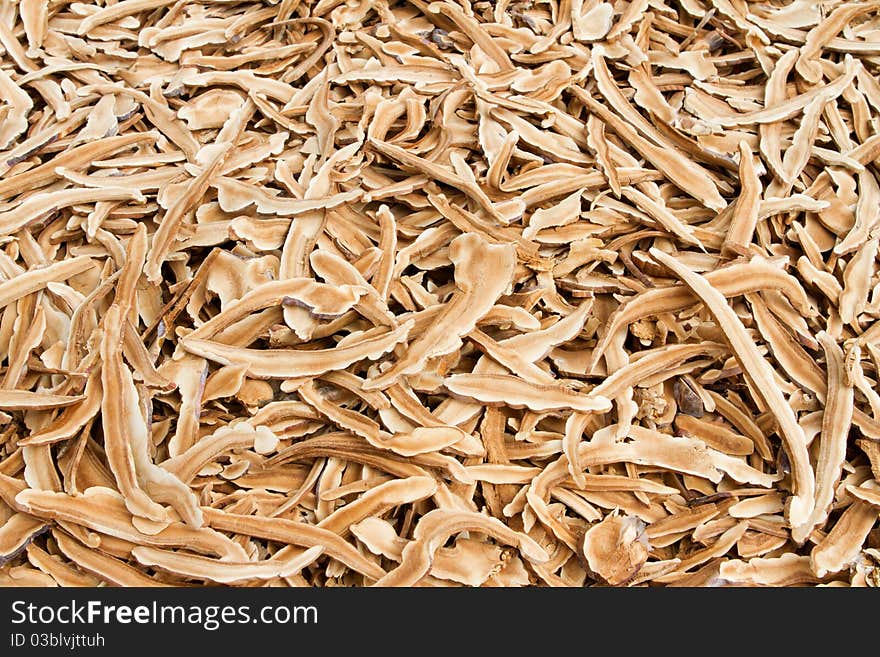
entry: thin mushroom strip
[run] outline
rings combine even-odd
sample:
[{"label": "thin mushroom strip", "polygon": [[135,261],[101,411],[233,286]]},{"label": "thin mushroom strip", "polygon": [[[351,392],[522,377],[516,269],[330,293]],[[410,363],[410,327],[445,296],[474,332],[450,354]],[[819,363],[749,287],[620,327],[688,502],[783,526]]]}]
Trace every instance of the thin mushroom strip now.
[{"label": "thin mushroom strip", "polygon": [[675,258],[653,247],[650,251],[651,256],[674,272],[706,305],[729,344],[740,365],[750,381],[753,394],[760,396],[778,423],[792,467],[792,498],[788,507],[787,515],[792,526],[797,527],[807,520],[814,507],[815,478],[807,451],[807,442],[803,430],[789,404],[775,383],[772,369],[750,338],[743,325],[722,294],[704,278],[681,265]]},{"label": "thin mushroom strip", "polygon": [[324,547],[319,546],[311,547],[298,556],[281,558],[276,557],[258,562],[234,562],[222,561],[201,556],[143,546],[138,546],[132,549],[132,555],[140,563],[147,566],[155,566],[185,577],[227,584],[255,579],[271,579],[277,577],[286,577],[297,574],[321,555]]},{"label": "thin mushroom strip", "polygon": [[880,134],[880,2],[693,0],[271,0],[103,0],[96,2],[4,1],[0,26],[0,585],[235,587],[880,586]]}]

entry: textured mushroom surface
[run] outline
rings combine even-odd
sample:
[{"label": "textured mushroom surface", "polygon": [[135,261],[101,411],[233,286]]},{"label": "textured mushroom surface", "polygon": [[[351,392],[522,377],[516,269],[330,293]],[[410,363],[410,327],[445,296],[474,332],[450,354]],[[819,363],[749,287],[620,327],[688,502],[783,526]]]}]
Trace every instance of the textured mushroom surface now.
[{"label": "textured mushroom surface", "polygon": [[873,2],[790,0],[456,0],[104,1],[0,0],[0,586],[879,586],[880,570],[880,4]]}]

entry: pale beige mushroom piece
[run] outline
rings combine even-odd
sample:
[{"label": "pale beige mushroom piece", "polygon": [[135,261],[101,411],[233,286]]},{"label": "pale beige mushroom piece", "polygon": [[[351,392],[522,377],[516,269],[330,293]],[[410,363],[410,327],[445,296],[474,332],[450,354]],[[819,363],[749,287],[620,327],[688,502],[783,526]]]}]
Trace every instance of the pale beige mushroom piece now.
[{"label": "pale beige mushroom piece", "polygon": [[635,517],[624,515],[610,514],[601,521],[590,527],[584,534],[582,549],[587,566],[593,573],[611,586],[620,586],[635,577],[648,558],[649,552],[649,544],[644,534],[645,524]]}]

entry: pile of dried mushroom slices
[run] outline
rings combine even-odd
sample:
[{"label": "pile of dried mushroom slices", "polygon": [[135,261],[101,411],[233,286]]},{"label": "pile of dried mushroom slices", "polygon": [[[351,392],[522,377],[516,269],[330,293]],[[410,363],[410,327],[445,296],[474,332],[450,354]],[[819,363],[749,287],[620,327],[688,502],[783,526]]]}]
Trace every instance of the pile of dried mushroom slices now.
[{"label": "pile of dried mushroom slices", "polygon": [[470,586],[880,585],[880,274],[880,2],[806,0],[452,0],[110,1],[0,0],[0,585]]}]

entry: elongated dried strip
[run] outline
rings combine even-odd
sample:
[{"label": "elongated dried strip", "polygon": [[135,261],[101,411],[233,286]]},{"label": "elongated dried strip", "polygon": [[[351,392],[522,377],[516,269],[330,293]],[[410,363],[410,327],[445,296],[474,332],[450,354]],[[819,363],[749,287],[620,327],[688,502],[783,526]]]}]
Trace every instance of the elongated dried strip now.
[{"label": "elongated dried strip", "polygon": [[438,451],[462,441],[466,436],[462,430],[456,427],[440,426],[433,427],[417,427],[408,433],[397,433],[392,436],[381,441],[382,446],[402,456],[408,457]]},{"label": "elongated dried strip", "polygon": [[818,578],[830,573],[836,573],[851,564],[857,557],[865,540],[878,518],[877,509],[860,500],[856,500],[843,512],[831,530],[813,549],[810,555],[812,569]]},{"label": "elongated dried strip", "polygon": [[351,525],[371,516],[379,516],[383,514],[389,509],[400,505],[413,503],[429,497],[437,492],[437,482],[431,477],[411,477],[387,482],[371,489],[358,499],[340,508],[317,524],[319,528],[325,529],[339,535],[343,535],[348,532]]},{"label": "elongated dried strip", "polygon": [[727,203],[720,194],[715,184],[702,168],[680,154],[677,150],[658,147],[639,135],[636,131],[595,100],[580,87],[568,87],[574,94],[590,111],[595,113],[616,131],[619,136],[629,144],[657,168],[665,173],[674,183],[713,210],[720,211],[726,207]]},{"label": "elongated dried strip", "polygon": [[288,302],[306,307],[315,314],[327,316],[341,315],[351,308],[363,294],[363,289],[346,285],[325,285],[308,278],[289,278],[284,280],[267,282],[251,290],[238,300],[234,301],[216,315],[188,335],[190,339],[206,339],[212,337],[238,321],[259,310]]},{"label": "elongated dried strip", "polygon": [[821,81],[822,73],[821,67],[815,60],[819,55],[823,46],[830,42],[850,20],[859,14],[875,9],[878,5],[873,2],[854,2],[840,5],[822,22],[807,33],[804,44],[801,48],[796,65],[796,70],[806,81],[814,84]]},{"label": "elongated dried strip", "polygon": [[787,514],[792,526],[798,526],[806,521],[814,506],[815,482],[807,451],[804,432],[790,406],[775,383],[770,365],[766,362],[749,336],[741,321],[727,303],[723,295],[705,278],[682,265],[672,257],[653,247],[650,251],[652,256],[671,270],[697,295],[702,299],[722,330],[744,372],[751,381],[753,394],[760,396],[777,421],[792,467],[793,485],[793,496],[787,510]]},{"label": "elongated dried strip", "polygon": [[[784,179],[781,151],[782,132],[783,124],[780,120],[779,122],[763,123],[758,125],[759,143],[759,148],[764,161],[772,173],[780,180]],[[798,58],[798,50],[790,50],[777,60],[765,86],[764,97],[764,106],[769,108],[785,101],[787,79]]]},{"label": "elongated dried strip", "polygon": [[827,101],[824,96],[818,96],[806,107],[799,126],[792,138],[792,143],[783,156],[783,180],[787,183],[792,184],[804,169],[812,154],[819,127],[819,122]]},{"label": "elongated dried strip", "polygon": [[104,390],[119,390],[121,394],[107,394],[102,397],[101,410],[106,454],[111,471],[131,513],[157,522],[165,519],[165,510],[145,493],[138,481],[132,451],[135,441],[130,435],[131,430],[136,430],[134,416],[139,413],[139,402],[133,382],[122,362],[121,351],[121,319],[119,306],[113,306],[105,319],[105,329],[101,345],[101,354],[103,362],[101,383]]},{"label": "elongated dried strip", "polygon": [[591,114],[587,122],[588,138],[588,146],[595,152],[597,161],[608,181],[609,185],[618,198],[621,194],[621,186],[617,171],[617,167],[611,156],[609,147],[605,133],[605,124],[594,115]]},{"label": "elongated dried strip", "polygon": [[202,522],[200,509],[193,492],[174,475],[154,464],[149,453],[149,436],[148,429],[140,408],[140,403],[130,370],[124,365],[120,349],[121,313],[120,306],[113,304],[105,318],[105,332],[101,345],[103,390],[117,393],[104,395],[101,410],[108,462],[129,509],[133,514],[155,521],[163,521],[166,512],[156,501],[169,503],[188,524],[198,528]]},{"label": "elongated dried strip", "polygon": [[77,256],[77,257],[60,261],[47,266],[28,270],[0,283],[0,309],[27,295],[45,288],[49,282],[58,282],[66,280],[84,272],[94,266],[94,261],[88,256]]},{"label": "elongated dried strip", "polygon": [[621,195],[633,202],[636,206],[655,220],[666,230],[680,238],[683,242],[703,248],[702,244],[698,238],[694,236],[693,231],[690,227],[682,223],[660,200],[651,198],[631,186],[627,186],[621,189]]},{"label": "elongated dried strip", "polygon": [[379,293],[363,276],[354,265],[343,258],[321,250],[312,251],[309,261],[313,270],[331,286],[338,287],[350,287],[360,292],[359,298],[353,307],[366,318],[377,325],[396,326],[396,320],[388,308],[386,301]]},{"label": "elongated dried strip", "polygon": [[838,310],[841,320],[846,323],[853,323],[866,307],[869,289],[874,272],[874,264],[880,242],[876,237],[863,244],[846,265],[843,276],[843,288],[838,301]]},{"label": "elongated dried strip", "polygon": [[395,217],[386,205],[382,205],[377,212],[377,219],[380,225],[381,232],[379,248],[382,252],[382,257],[380,265],[373,278],[372,285],[383,300],[387,303],[389,287],[391,283],[395,267],[395,255],[397,251],[397,225]]},{"label": "elongated dried strip", "polygon": [[844,254],[854,251],[864,242],[880,223],[880,184],[871,172],[860,172],[858,176],[859,192],[855,215],[855,221],[847,235],[834,247],[835,254]]},{"label": "elongated dried strip", "polygon": [[246,560],[247,556],[241,546],[219,533],[206,528],[194,528],[176,521],[155,534],[143,534],[132,523],[132,516],[126,509],[124,500],[116,493],[107,489],[89,488],[83,495],[71,496],[66,494],[29,489],[21,492],[16,496],[17,503],[29,512],[36,516],[75,524],[137,544],[165,547],[180,547],[223,558]]},{"label": "elongated dried strip", "polygon": [[324,396],[317,388],[313,382],[309,381],[297,387],[297,393],[304,401],[341,428],[363,437],[372,445],[381,448],[383,445],[381,428],[375,421],[357,412],[343,407]]},{"label": "elongated dried strip", "polygon": [[[768,261],[760,259],[752,259],[749,263],[736,264],[706,273],[704,278],[725,297],[771,289],[780,290],[791,300],[798,310],[811,317],[815,313],[804,290],[799,281]],[[590,358],[594,365],[602,355],[610,342],[625,326],[649,316],[667,312],[676,312],[686,308],[697,299],[689,289],[674,286],[647,290],[636,295],[613,314],[601,339]]]},{"label": "elongated dried strip", "polygon": [[205,192],[212,179],[218,172],[233,145],[226,142],[218,145],[217,151],[200,173],[187,184],[186,188],[174,201],[163,216],[159,226],[153,237],[149,254],[144,271],[149,281],[156,284],[161,278],[161,266],[171,249],[185,214],[199,199]]},{"label": "elongated dried strip", "polygon": [[412,154],[404,149],[392,144],[374,139],[369,139],[370,145],[384,155],[398,162],[404,166],[418,171],[455,188],[472,198],[492,219],[501,220],[502,218],[489,198],[480,187],[458,176],[446,168]]},{"label": "elongated dried strip", "polygon": [[762,193],[762,187],[760,179],[757,173],[752,152],[745,140],[739,143],[740,161],[739,165],[740,195],[736,202],[730,225],[721,250],[736,254],[748,254],[748,247],[752,240],[757,223]]},{"label": "elongated dried strip", "polygon": [[513,531],[497,519],[471,512],[435,509],[421,518],[413,534],[413,540],[404,548],[399,566],[377,582],[376,586],[412,586],[425,576],[430,569],[436,552],[451,535],[465,531],[475,531],[488,534],[500,542],[517,547],[526,559],[540,563],[548,560],[549,556],[543,548],[527,535]]},{"label": "elongated dried strip", "polygon": [[181,342],[184,349],[191,353],[225,365],[236,364],[247,365],[249,376],[268,378],[291,378],[320,375],[330,371],[343,369],[356,362],[365,359],[376,359],[406,339],[415,322],[411,320],[390,331],[367,333],[332,349],[308,350],[280,349],[267,350],[233,347],[212,341],[196,339],[186,339]]},{"label": "elongated dried strip", "polygon": [[61,208],[79,204],[100,201],[134,200],[140,202],[145,202],[145,197],[136,189],[124,187],[105,186],[100,188],[67,189],[54,192],[40,192],[32,196],[13,209],[0,213],[0,232],[10,234],[45,216],[50,215]]},{"label": "elongated dried strip", "polygon": [[258,453],[266,453],[277,447],[278,437],[265,425],[254,426],[245,422],[240,422],[234,426],[224,425],[211,434],[201,438],[184,452],[161,463],[161,467],[187,484],[197,475],[199,471],[224,453],[239,449],[252,448]]},{"label": "elongated dried strip", "polygon": [[493,340],[478,328],[468,334],[468,338],[475,343],[496,361],[506,367],[512,373],[527,381],[538,385],[555,383],[555,378],[551,375],[537,366],[528,359],[522,357],[518,351],[508,348]]},{"label": "elongated dried strip", "polygon": [[138,546],[132,549],[132,554],[141,564],[155,566],[180,575],[227,584],[254,579],[270,579],[276,577],[288,577],[296,574],[319,558],[325,549],[321,546],[311,547],[301,554],[290,558],[280,558],[276,557],[256,562],[235,562],[223,561],[177,551],[172,551],[143,546]]},{"label": "elongated dried strip", "polygon": [[31,445],[48,444],[71,438],[96,416],[100,409],[103,392],[101,385],[100,369],[96,367],[90,374],[83,392],[83,397],[81,402],[69,406],[52,422],[42,429],[19,441],[20,446]]},{"label": "elongated dried strip", "polygon": [[46,162],[20,173],[4,175],[3,180],[0,180],[0,198],[4,199],[26,187],[32,189],[38,188],[60,177],[58,169],[74,170],[93,163],[123,149],[143,143],[156,141],[157,133],[147,132],[109,137],[93,142],[80,145],[58,154]]},{"label": "elongated dried strip", "polygon": [[711,119],[714,124],[725,128],[782,121],[793,117],[816,98],[820,96],[829,102],[841,94],[853,80],[856,74],[859,62],[849,57],[845,62],[844,72],[830,84],[823,86],[819,86],[786,101],[764,109],[728,116],[716,116]]},{"label": "elongated dried strip", "polygon": [[429,328],[409,344],[405,356],[394,363],[387,371],[368,381],[365,387],[371,389],[386,387],[403,375],[415,373],[421,369],[428,358],[444,355],[456,350],[461,344],[460,336],[465,335],[474,329],[475,325],[492,307],[509,286],[513,271],[515,259],[512,247],[490,244],[474,234],[465,234],[458,237],[449,245],[449,256],[455,266],[455,282],[457,289]]},{"label": "elongated dried strip", "polygon": [[659,577],[654,581],[663,582],[674,581],[687,571],[701,565],[714,558],[722,555],[729,551],[743,536],[749,527],[747,521],[741,521],[720,535],[715,543],[684,558],[673,573]]},{"label": "elongated dried strip", "polygon": [[325,554],[370,578],[376,580],[384,576],[385,572],[379,565],[362,555],[348,542],[332,531],[304,522],[299,522],[284,518],[269,518],[261,516],[246,516],[209,508],[203,509],[207,525],[215,529],[309,548],[317,546],[323,547]]},{"label": "elongated dried strip", "polygon": [[62,531],[53,530],[53,537],[61,552],[82,569],[113,585],[125,587],[158,587],[166,585],[143,574],[136,568],[129,565],[125,562],[105,554],[100,551],[85,546]]},{"label": "elongated dried strip", "polygon": [[68,396],[18,390],[0,390],[0,409],[9,410],[43,410],[66,407],[76,404],[85,398],[81,396]]},{"label": "elongated dried strip", "polygon": [[28,94],[17,85],[4,70],[0,70],[0,90],[4,99],[4,104],[8,103],[10,110],[4,113],[3,125],[0,129],[0,149],[8,148],[21,133],[27,130],[29,124],[27,116],[33,107],[33,102]]},{"label": "elongated dried strip", "polygon": [[837,485],[842,475],[852,415],[854,396],[852,382],[846,375],[843,352],[831,336],[823,331],[816,334],[825,354],[827,374],[827,388],[816,467],[816,480],[815,505],[808,521],[802,526],[792,526],[792,537],[799,543],[804,541],[812,532],[815,527],[823,524],[827,518],[834,498]]},{"label": "elongated dried strip", "polygon": [[732,431],[720,424],[706,421],[680,413],[675,420],[675,426],[687,434],[701,440],[709,446],[718,451],[736,456],[747,456],[754,452],[754,445],[751,440]]},{"label": "elongated dried strip", "polygon": [[693,344],[670,345],[643,352],[639,352],[639,356],[624,367],[615,371],[589,392],[590,396],[602,396],[610,398],[614,398],[623,390],[637,385],[655,375],[676,367],[687,360],[700,356],[721,356],[727,349],[722,345],[711,341]]},{"label": "elongated dried strip", "polygon": [[428,12],[435,14],[441,14],[452,20],[458,28],[486,53],[502,71],[513,70],[513,65],[507,54],[479,23],[456,6],[445,2],[435,2],[428,5]]},{"label": "elongated dried strip", "polygon": [[863,486],[859,486],[847,485],[846,491],[855,498],[864,502],[870,505],[876,509],[880,509],[880,490]]},{"label": "elongated dried strip", "polygon": [[665,536],[691,530],[716,517],[720,512],[716,504],[702,504],[697,507],[684,509],[652,523],[647,526],[646,533],[649,540],[658,539]]},{"label": "elongated dried strip", "polygon": [[767,307],[763,300],[754,295],[745,295],[750,303],[755,322],[761,335],[770,347],[774,357],[788,376],[795,382],[820,396],[824,396],[826,388],[826,382],[823,377],[821,369],[801,345],[783,326],[780,322]]},{"label": "elongated dried strip", "polygon": [[76,34],[81,36],[86,34],[94,28],[146,10],[151,10],[173,4],[173,0],[124,0],[116,4],[103,8],[80,21]]},{"label": "elongated dried strip", "polygon": [[586,412],[605,412],[611,409],[611,401],[602,396],[581,394],[561,385],[534,384],[511,376],[489,374],[485,375],[463,374],[456,374],[444,380],[444,386],[454,394],[472,398],[485,403],[500,404],[513,407],[525,407],[535,411],[570,409]]},{"label": "elongated dried strip", "polygon": [[720,576],[734,585],[781,586],[791,586],[801,584],[813,584],[819,581],[811,569],[809,557],[788,553],[779,557],[769,558],[756,558],[745,561],[737,559],[724,561],[720,567]]}]

